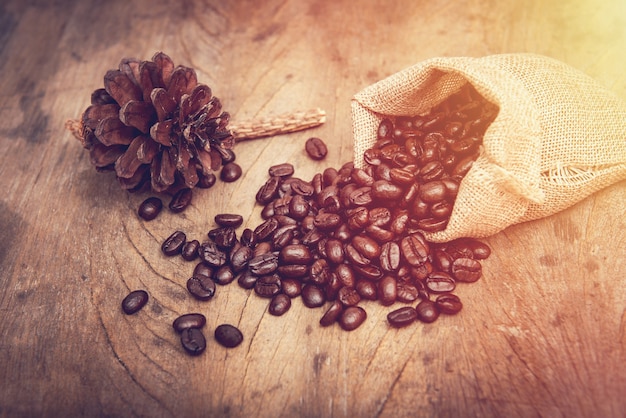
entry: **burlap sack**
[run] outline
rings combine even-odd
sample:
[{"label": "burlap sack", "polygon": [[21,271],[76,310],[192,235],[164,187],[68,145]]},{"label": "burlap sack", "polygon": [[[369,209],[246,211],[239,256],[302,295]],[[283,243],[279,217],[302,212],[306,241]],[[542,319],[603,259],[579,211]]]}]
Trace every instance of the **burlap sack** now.
[{"label": "burlap sack", "polygon": [[529,54],[504,54],[477,58],[461,57],[428,59],[366,88],[354,96],[352,103],[355,165],[363,166],[363,152],[375,142],[378,123],[385,116],[414,115],[424,113],[469,81],[484,98],[499,106],[499,114],[486,131],[483,141],[484,149],[462,182],[448,226],[444,231],[425,234],[430,241],[445,242],[460,237],[485,237],[496,233],[511,225],[548,216],[568,207],[606,186],[626,178],[626,102],[585,74],[551,58]]}]

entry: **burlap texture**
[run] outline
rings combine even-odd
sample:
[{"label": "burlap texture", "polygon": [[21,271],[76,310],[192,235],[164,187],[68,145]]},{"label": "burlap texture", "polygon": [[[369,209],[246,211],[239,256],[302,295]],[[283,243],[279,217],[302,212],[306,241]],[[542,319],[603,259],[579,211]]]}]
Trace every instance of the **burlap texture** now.
[{"label": "burlap texture", "polygon": [[377,126],[384,116],[416,115],[426,112],[469,81],[484,98],[500,107],[498,115],[485,133],[481,154],[463,180],[447,227],[444,231],[424,234],[432,242],[446,242],[459,237],[487,237],[515,224],[549,216],[570,206],[599,190],[626,177],[626,103],[609,90],[587,75],[557,60],[533,54],[502,54],[479,58],[459,57],[443,57],[426,60],[371,85],[355,95],[352,101],[355,165],[363,166],[363,152],[376,141]]}]

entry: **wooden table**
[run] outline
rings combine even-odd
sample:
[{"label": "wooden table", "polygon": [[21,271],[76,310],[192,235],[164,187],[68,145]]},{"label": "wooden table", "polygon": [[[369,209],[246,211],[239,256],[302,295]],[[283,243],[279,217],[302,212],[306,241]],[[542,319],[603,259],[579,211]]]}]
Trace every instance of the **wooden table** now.
[{"label": "wooden table", "polygon": [[[306,309],[298,299],[283,318],[268,314],[266,301],[234,284],[220,289],[211,302],[194,301],[184,288],[194,264],[161,255],[160,243],[177,228],[200,240],[212,228],[215,213],[240,212],[250,228],[260,223],[260,209],[252,199],[272,163],[291,161],[302,179],[352,159],[350,98],[362,88],[417,62],[434,56],[478,56],[508,52],[531,52],[552,56],[587,73],[626,99],[626,9],[620,0],[495,2],[485,1],[264,1],[87,1],[29,2],[9,0],[0,5],[0,106],[0,280],[1,286],[0,417],[52,416],[350,416],[470,416],[623,417],[626,413],[626,182],[618,183],[549,218],[515,226],[487,239],[493,250],[479,283],[458,288],[466,306],[460,315],[399,330],[389,328],[384,315],[391,310],[376,303],[365,304],[369,319],[354,333],[317,325],[323,310]],[[178,64],[192,66],[237,121],[317,106],[328,112],[325,125],[310,131],[237,144],[237,160],[245,172],[241,180],[198,192],[191,208],[177,216],[166,211],[150,224],[136,217],[137,206],[148,194],[124,193],[112,175],[98,173],[91,167],[88,155],[64,127],[65,120],[80,115],[105,73],[127,55],[147,60],[157,51],[165,51]],[[170,323],[180,314],[195,311],[206,314],[209,348],[199,357],[186,356]],[[244,344],[230,351],[216,344],[210,334],[219,323],[235,323],[245,334]],[[122,315],[119,302],[131,290],[141,288],[150,292],[150,303],[135,316]],[[304,154],[303,142],[314,133],[329,145],[328,159],[315,163]]]}]

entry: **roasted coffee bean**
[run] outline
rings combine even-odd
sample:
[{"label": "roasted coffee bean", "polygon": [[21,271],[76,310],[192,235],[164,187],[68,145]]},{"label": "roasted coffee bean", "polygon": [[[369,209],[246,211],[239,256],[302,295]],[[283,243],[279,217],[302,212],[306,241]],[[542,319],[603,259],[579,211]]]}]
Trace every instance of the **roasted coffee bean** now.
[{"label": "roasted coffee bean", "polygon": [[369,215],[369,210],[366,208],[361,206],[356,208],[349,213],[347,224],[350,229],[354,231],[359,231],[361,230],[370,224]]},{"label": "roasted coffee bean", "polygon": [[435,303],[429,300],[423,300],[415,308],[418,314],[418,319],[426,323],[432,323],[437,319],[439,315],[439,311]]},{"label": "roasted coffee bean", "polygon": [[428,259],[429,253],[429,245],[420,233],[415,233],[403,238],[400,243],[401,252],[407,262],[414,266],[422,264]]},{"label": "roasted coffee bean", "polygon": [[315,191],[313,185],[301,179],[294,179],[290,183],[291,190],[295,195],[299,195],[309,197],[313,195]]},{"label": "roasted coffee bean", "polygon": [[345,308],[339,317],[338,321],[342,329],[346,331],[351,331],[359,327],[365,321],[367,317],[367,313],[362,307],[358,306],[350,306]]},{"label": "roasted coffee bean", "polygon": [[306,307],[311,308],[316,308],[322,306],[326,302],[326,298],[324,292],[316,285],[306,283],[302,288],[301,293],[301,297],[303,302]]},{"label": "roasted coffee bean", "polygon": [[435,301],[436,306],[440,312],[444,314],[453,315],[461,311],[462,307],[462,303],[459,297],[453,294],[449,293],[447,294],[442,294],[437,297]]},{"label": "roasted coffee bean", "polygon": [[281,182],[281,178],[276,176],[271,176],[265,183],[258,191],[256,195],[256,201],[262,205],[266,205],[271,202],[274,198],[278,196],[278,192]]},{"label": "roasted coffee bean", "polygon": [[403,282],[398,281],[397,286],[397,301],[405,303],[409,303],[413,302],[419,298],[420,294],[418,288],[414,285]]},{"label": "roasted coffee bean", "polygon": [[371,263],[371,260],[361,254],[352,244],[349,244],[344,247],[345,258],[355,266],[365,266]]},{"label": "roasted coffee bean", "polygon": [[409,170],[405,168],[392,168],[390,171],[390,177],[392,182],[397,185],[403,186],[411,184],[415,181],[415,177],[413,173]]},{"label": "roasted coffee bean", "polygon": [[428,182],[441,179],[445,172],[444,167],[440,161],[436,160],[428,163],[422,167],[419,171],[418,175],[422,182]]},{"label": "roasted coffee bean", "polygon": [[315,227],[323,231],[331,230],[336,228],[340,225],[341,221],[341,216],[335,213],[320,213],[315,216],[314,223]]},{"label": "roasted coffee bean", "polygon": [[306,152],[309,156],[311,158],[315,160],[321,160],[325,158],[328,152],[326,144],[320,138],[314,137],[310,137],[305,143],[305,148]]},{"label": "roasted coffee bean", "polygon": [[388,306],[392,304],[396,301],[397,297],[397,282],[394,276],[389,275],[385,275],[378,281],[377,286],[377,295],[379,300],[383,305]]},{"label": "roasted coffee bean", "polygon": [[452,213],[453,205],[445,200],[438,202],[432,204],[430,210],[433,217],[439,219],[445,219],[445,223]]},{"label": "roasted coffee bean", "polygon": [[434,180],[423,184],[420,186],[418,194],[421,200],[427,203],[434,203],[442,201],[446,196],[447,189],[445,185],[442,181],[438,180]]},{"label": "roasted coffee bean", "polygon": [[271,301],[269,305],[269,309],[268,310],[271,315],[277,316],[281,316],[289,310],[291,306],[291,301],[290,297],[283,293],[279,293],[274,296]]},{"label": "roasted coffee bean", "polygon": [[218,268],[213,274],[212,278],[215,283],[219,285],[226,285],[231,283],[235,278],[235,274],[233,270],[230,265],[225,265]]},{"label": "roasted coffee bean", "polygon": [[395,271],[399,268],[401,260],[401,251],[399,246],[395,241],[390,241],[383,244],[380,251],[379,262],[381,268],[387,272],[391,272]]},{"label": "roasted coffee bean", "polygon": [[202,332],[197,328],[185,328],[181,333],[180,341],[183,347],[188,354],[196,356],[201,354],[205,351],[206,347],[206,340]]},{"label": "roasted coffee bean", "polygon": [[194,328],[202,328],[206,323],[206,318],[203,314],[199,313],[187,313],[189,314],[184,314],[178,317],[174,320],[172,325],[174,329],[177,333],[182,333],[185,329]]},{"label": "roasted coffee bean", "polygon": [[388,208],[384,207],[376,207],[369,210],[369,217],[370,225],[374,225],[376,226],[383,227],[387,226],[390,222],[392,217],[391,216],[391,212]]},{"label": "roasted coffee bean", "polygon": [[214,337],[217,342],[223,346],[229,348],[233,348],[239,345],[243,342],[244,337],[240,330],[236,327],[232,325],[228,324],[224,324],[217,326],[214,332]]},{"label": "roasted coffee bean", "polygon": [[247,267],[248,262],[253,256],[253,251],[250,247],[245,245],[241,245],[230,253],[230,264],[234,272],[238,273]]},{"label": "roasted coffee bean", "polygon": [[191,203],[193,194],[192,189],[188,188],[183,188],[176,192],[173,196],[169,204],[169,210],[175,213],[179,213],[185,210]]},{"label": "roasted coffee bean", "polygon": [[191,261],[195,260],[198,256],[198,251],[200,244],[198,240],[192,240],[185,243],[181,249],[181,255],[183,259],[187,261]]},{"label": "roasted coffee bean", "polygon": [[295,171],[294,166],[290,163],[282,163],[271,166],[268,170],[269,176],[284,177],[288,177],[293,175]]},{"label": "roasted coffee bean", "polygon": [[457,177],[464,177],[468,173],[472,166],[475,160],[474,156],[470,155],[458,161],[451,173],[452,176]]},{"label": "roasted coffee bean", "polygon": [[323,285],[328,282],[329,276],[329,268],[327,260],[323,258],[315,259],[310,268],[310,281],[317,285]]},{"label": "roasted coffee bean", "polygon": [[341,302],[337,301],[333,301],[331,305],[319,321],[321,326],[326,327],[331,325],[336,322],[343,311],[343,306]]},{"label": "roasted coffee bean", "polygon": [[381,253],[381,249],[377,242],[365,235],[357,235],[353,237],[351,243],[352,247],[361,255],[361,257],[366,259],[371,260],[375,259],[379,257]]},{"label": "roasted coffee bean", "polygon": [[371,191],[373,187],[369,186],[364,186],[356,189],[350,194],[349,199],[353,206],[367,206],[371,204],[373,200]]},{"label": "roasted coffee bean", "polygon": [[131,292],[123,299],[121,304],[123,312],[128,315],[132,315],[140,310],[147,304],[149,297],[148,293],[144,290],[136,290]]},{"label": "roasted coffee bean", "polygon": [[240,239],[241,244],[247,247],[254,248],[257,243],[257,237],[252,229],[248,228],[245,228],[242,232]]},{"label": "roasted coffee bean", "polygon": [[248,267],[252,273],[258,276],[266,275],[272,273],[277,269],[278,265],[278,255],[273,253],[264,253],[254,257],[248,263]]},{"label": "roasted coffee bean", "polygon": [[387,138],[391,138],[393,135],[394,125],[390,119],[386,118],[384,118],[379,124],[377,131],[377,138],[378,140]]},{"label": "roasted coffee bean", "polygon": [[338,239],[332,238],[325,241],[325,258],[331,263],[337,265],[343,263],[344,259],[344,254],[342,242]]},{"label": "roasted coffee bean", "polygon": [[417,224],[418,229],[428,232],[434,232],[441,231],[445,229],[448,222],[448,218],[440,219],[432,217],[428,218],[420,219]]},{"label": "roasted coffee bean", "polygon": [[444,272],[450,272],[451,267],[454,260],[447,252],[442,249],[435,249],[432,255],[433,261],[438,269]]},{"label": "roasted coffee bean", "polygon": [[423,281],[428,291],[434,293],[446,293],[451,292],[456,288],[456,284],[453,278],[448,274],[444,272],[433,272]]},{"label": "roasted coffee bean", "polygon": [[355,306],[360,302],[361,298],[355,288],[346,286],[342,286],[338,291],[337,297],[340,302],[345,306]]},{"label": "roasted coffee bean", "polygon": [[282,248],[278,256],[278,261],[282,264],[303,264],[305,265],[313,263],[313,258],[311,253],[309,249],[306,245],[298,244],[294,244],[292,245],[288,245]]},{"label": "roasted coffee bean", "polygon": [[207,174],[199,173],[199,178],[198,183],[195,185],[200,188],[206,189],[210,188],[214,186],[217,180],[217,179],[216,175],[212,172]]},{"label": "roasted coffee bean", "polygon": [[256,282],[254,288],[256,294],[262,297],[266,298],[270,298],[277,294],[281,291],[281,282],[280,277],[276,274],[267,274],[259,277]]},{"label": "roasted coffee bean", "polygon": [[336,266],[334,272],[340,282],[343,286],[350,287],[355,287],[356,282],[356,278],[353,269],[349,265],[344,263],[345,264],[340,264]]},{"label": "roasted coffee bean", "polygon": [[232,149],[226,149],[224,148],[220,150],[221,156],[222,164],[226,164],[235,161],[236,157],[236,155]]},{"label": "roasted coffee bean", "polygon": [[430,215],[430,205],[422,200],[421,198],[417,197],[411,203],[409,210],[413,217],[418,220],[422,219]]},{"label": "roasted coffee bean", "polygon": [[243,224],[243,216],[238,214],[223,213],[221,214],[215,215],[214,219],[215,223],[221,227],[229,227],[236,228]]},{"label": "roasted coffee bean", "polygon": [[199,262],[195,267],[193,272],[192,277],[205,278],[212,278],[214,271],[214,269],[203,262]]},{"label": "roasted coffee bean", "polygon": [[157,197],[149,197],[143,201],[140,205],[138,209],[138,215],[143,219],[147,221],[153,220],[158,216],[162,209],[163,205],[162,201]]},{"label": "roasted coffee bean", "polygon": [[248,270],[245,270],[237,275],[236,279],[239,286],[245,289],[250,289],[254,288],[258,277]]},{"label": "roasted coffee bean", "polygon": [[184,232],[180,231],[174,231],[162,244],[161,249],[164,255],[169,256],[173,256],[181,253],[183,247],[186,242],[186,236]]},{"label": "roasted coffee bean", "polygon": [[297,224],[287,224],[276,229],[272,237],[271,241],[274,249],[279,250],[288,244],[294,239],[295,235],[294,235],[297,228]]},{"label": "roasted coffee bean", "polygon": [[214,241],[207,241],[202,243],[199,249],[199,254],[201,259],[211,267],[219,267],[225,264],[227,259],[226,253],[218,248]]},{"label": "roasted coffee bean", "polygon": [[482,268],[480,262],[476,260],[469,258],[457,258],[453,263],[451,269],[451,273],[454,278],[458,281],[462,282],[471,283],[477,281],[481,277],[482,273]]},{"label": "roasted coffee bean", "polygon": [[310,208],[308,201],[301,195],[297,194],[292,197],[289,203],[288,213],[290,217],[296,220],[302,220],[308,215]]},{"label": "roasted coffee bean", "polygon": [[242,173],[242,168],[237,163],[233,162],[229,162],[223,166],[220,172],[220,179],[225,182],[233,182],[237,180],[241,177]]},{"label": "roasted coffee bean", "polygon": [[389,230],[397,236],[405,235],[407,231],[408,227],[409,219],[409,215],[408,210],[404,209],[400,209],[395,213],[389,226]]},{"label": "roasted coffee bean", "polygon": [[387,316],[388,323],[393,327],[397,328],[401,328],[410,325],[416,321],[418,317],[418,313],[416,309],[410,306],[406,306],[390,312]]},{"label": "roasted coffee bean", "polygon": [[382,276],[382,270],[376,265],[371,264],[366,266],[360,266],[356,265],[352,267],[359,278],[360,277],[368,280],[375,281],[379,280]]},{"label": "roasted coffee bean", "polygon": [[279,226],[278,220],[274,217],[267,219],[255,228],[254,232],[260,242],[271,238],[275,231]]},{"label": "roasted coffee bean", "polygon": [[197,277],[190,277],[187,282],[187,288],[190,294],[196,298],[196,299],[205,301],[211,299],[215,295],[216,287],[215,282],[211,278]]},{"label": "roasted coffee bean", "polygon": [[304,264],[290,264],[288,265],[278,265],[277,272],[281,278],[303,278],[309,274],[309,266]]},{"label": "roasted coffee bean", "polygon": [[366,280],[358,280],[355,286],[356,290],[362,299],[371,300],[377,300],[377,289],[376,284],[370,281]]},{"label": "roasted coffee bean", "polygon": [[387,229],[373,225],[369,225],[365,230],[367,235],[375,240],[379,243],[383,243],[391,241],[395,238],[395,234],[391,231]]},{"label": "roasted coffee bean", "polygon": [[491,250],[489,246],[485,243],[475,239],[471,239],[467,238],[469,239],[465,239],[469,248],[471,249],[474,259],[479,260],[487,259],[491,255]]},{"label": "roasted coffee bean", "polygon": [[291,298],[296,298],[294,297],[300,296],[301,292],[302,285],[300,280],[290,278],[286,278],[281,280],[282,292]]}]

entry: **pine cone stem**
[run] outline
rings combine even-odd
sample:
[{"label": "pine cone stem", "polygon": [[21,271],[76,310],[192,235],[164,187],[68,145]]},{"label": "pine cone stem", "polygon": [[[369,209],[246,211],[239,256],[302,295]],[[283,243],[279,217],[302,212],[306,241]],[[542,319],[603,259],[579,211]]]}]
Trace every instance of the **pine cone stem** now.
[{"label": "pine cone stem", "polygon": [[[325,111],[318,108],[305,111],[290,112],[275,116],[259,119],[245,120],[240,122],[234,121],[230,123],[230,129],[234,137],[237,142],[241,141],[285,134],[313,128],[325,123],[326,115]],[[66,129],[70,131],[77,139],[83,141],[83,127],[82,117],[77,119],[68,119],[65,124]]]},{"label": "pine cone stem", "polygon": [[326,118],[326,113],[322,109],[316,108],[305,111],[286,113],[272,117],[254,120],[242,121],[234,121],[230,123],[230,129],[236,141],[240,141],[265,137],[295,132],[315,127],[324,123]]}]

